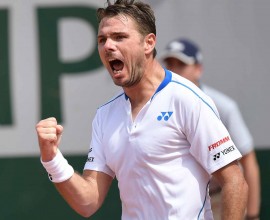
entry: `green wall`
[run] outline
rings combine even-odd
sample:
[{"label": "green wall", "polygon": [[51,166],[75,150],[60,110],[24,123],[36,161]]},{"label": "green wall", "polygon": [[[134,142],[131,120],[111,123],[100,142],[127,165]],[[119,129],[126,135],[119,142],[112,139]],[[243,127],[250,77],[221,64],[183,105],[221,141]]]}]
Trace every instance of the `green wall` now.
[{"label": "green wall", "polygon": [[[77,220],[84,219],[74,212],[60,196],[55,189],[53,185],[48,179],[45,171],[40,163],[39,158],[35,157],[27,157],[25,158],[4,158],[0,159],[0,168],[1,166],[0,179],[1,184],[0,193],[0,220],[49,220]],[[262,184],[262,195],[261,220],[265,220],[270,219],[270,212],[269,208],[270,202],[270,192],[269,188],[270,184],[270,150],[256,150],[257,156],[260,165]],[[120,220],[121,216],[121,207],[117,185],[117,181],[114,181],[111,189],[101,209],[93,216],[89,219],[98,220],[103,220],[107,219]],[[85,161],[86,156],[75,156],[73,157],[66,157],[71,165],[78,171],[82,171]]]},{"label": "green wall", "polygon": [[[39,158],[28,157],[26,158],[12,158],[0,159],[0,166],[1,170],[0,175],[0,182],[1,186],[0,191],[0,220],[76,220],[85,219],[73,211],[57,192],[53,184],[48,179],[46,172],[40,163]],[[111,219],[116,220],[121,219],[121,205],[116,181],[114,181],[110,191],[101,209],[93,216],[89,219],[98,220]],[[75,156],[73,157],[66,157],[71,165],[78,171],[82,171],[87,156]]]}]

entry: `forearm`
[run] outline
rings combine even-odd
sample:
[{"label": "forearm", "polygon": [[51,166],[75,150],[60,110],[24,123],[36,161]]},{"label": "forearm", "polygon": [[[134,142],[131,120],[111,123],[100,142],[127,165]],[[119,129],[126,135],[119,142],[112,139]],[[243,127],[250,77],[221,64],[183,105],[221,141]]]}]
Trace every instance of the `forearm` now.
[{"label": "forearm", "polygon": [[260,199],[261,201],[260,192],[260,173],[258,165],[255,154],[256,153],[252,152],[250,154],[246,156],[240,161],[243,167],[244,175],[245,178],[249,188],[248,199],[246,216],[259,216],[260,212]]},{"label": "forearm", "polygon": [[85,170],[82,176],[74,172],[74,170],[63,156],[58,148],[63,131],[63,127],[57,123],[56,119],[52,117],[40,121],[36,126],[41,156],[41,162],[48,173],[51,181],[53,182],[60,193],[72,208],[84,217],[88,217],[94,213],[101,205],[105,198],[113,179],[113,177],[101,172]]},{"label": "forearm", "polygon": [[44,162],[42,156],[41,162],[44,167],[48,173],[49,179],[53,182],[60,193],[73,209],[83,216],[90,215],[96,211],[99,203],[97,185],[91,175],[89,175],[85,178],[78,174],[74,172],[73,168],[64,157],[58,149],[56,154],[52,160]]},{"label": "forearm", "polygon": [[214,178],[216,179],[222,188],[221,195],[222,196],[221,201],[222,210],[221,217],[222,220],[243,220],[246,208],[248,195],[248,187],[243,174],[237,162],[235,161],[231,163],[213,173]]},{"label": "forearm", "polygon": [[67,202],[76,212],[85,217],[88,217],[95,213],[101,205],[102,201],[100,201],[98,194],[97,185],[94,181],[86,180],[80,175],[76,173],[74,173],[74,175],[69,179],[68,180],[61,183],[55,183],[55,185],[57,189],[62,196]]},{"label": "forearm", "polygon": [[234,182],[234,180],[229,184],[225,184],[222,188],[222,212],[221,219],[224,220],[232,220],[230,219],[238,220],[242,220],[244,216],[245,211],[247,202],[248,190],[248,189],[247,185],[245,181],[239,181],[237,178]]},{"label": "forearm", "polygon": [[[252,178],[248,175],[245,175],[245,177],[249,187],[249,193],[247,207],[247,214],[248,216],[252,216],[259,215],[260,209],[260,184],[259,177],[258,173],[253,173]],[[251,170],[250,172],[252,172]]]}]

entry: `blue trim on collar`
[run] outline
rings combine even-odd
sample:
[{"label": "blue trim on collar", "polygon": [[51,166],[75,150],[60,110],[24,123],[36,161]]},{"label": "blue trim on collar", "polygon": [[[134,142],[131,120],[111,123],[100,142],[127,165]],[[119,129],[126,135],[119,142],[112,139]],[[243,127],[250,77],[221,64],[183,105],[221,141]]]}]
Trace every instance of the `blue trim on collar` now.
[{"label": "blue trim on collar", "polygon": [[[171,82],[172,78],[172,73],[168,70],[164,68],[165,73],[165,77],[162,82],[159,86],[154,94],[151,98],[151,101],[155,95],[164,88]],[[125,93],[125,99],[128,100],[129,98]]]},{"label": "blue trim on collar", "polygon": [[129,98],[126,94],[127,93],[124,93],[125,97],[126,102]]},{"label": "blue trim on collar", "polygon": [[165,69],[164,68],[165,72],[165,77],[164,79],[158,88],[155,93],[159,92],[160,91],[170,83],[172,78],[172,74],[169,70]]},{"label": "blue trim on collar", "polygon": [[170,83],[172,79],[172,75],[171,71],[168,70],[164,68],[165,73],[165,77],[164,79],[157,89],[155,93],[155,94],[152,96],[151,101],[155,95],[164,88]]}]

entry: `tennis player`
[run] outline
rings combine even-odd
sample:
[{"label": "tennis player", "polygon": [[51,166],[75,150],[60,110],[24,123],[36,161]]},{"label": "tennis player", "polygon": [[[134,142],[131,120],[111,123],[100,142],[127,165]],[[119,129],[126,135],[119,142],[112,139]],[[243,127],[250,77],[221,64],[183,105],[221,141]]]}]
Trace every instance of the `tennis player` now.
[{"label": "tennis player", "polygon": [[222,200],[224,208],[222,214],[224,220],[239,220],[243,218],[247,199],[247,185],[237,161],[241,156],[225,127],[222,123],[213,101],[196,86],[185,78],[163,68],[156,58],[156,35],[155,16],[150,6],[140,1],[128,0],[117,0],[106,7],[97,10],[99,25],[97,40],[100,57],[115,84],[123,89],[117,95],[98,109],[92,125],[92,138],[87,161],[82,175],[75,172],[61,153],[58,147],[63,130],[55,118],[48,118],[40,121],[36,126],[41,155],[41,161],[59,192],[75,211],[86,217],[90,216],[98,210],[104,201],[113,179],[117,177],[122,205],[122,220],[154,220],[204,219],[209,220],[213,219],[209,201],[208,186],[211,174],[215,176],[222,186],[223,196]]}]

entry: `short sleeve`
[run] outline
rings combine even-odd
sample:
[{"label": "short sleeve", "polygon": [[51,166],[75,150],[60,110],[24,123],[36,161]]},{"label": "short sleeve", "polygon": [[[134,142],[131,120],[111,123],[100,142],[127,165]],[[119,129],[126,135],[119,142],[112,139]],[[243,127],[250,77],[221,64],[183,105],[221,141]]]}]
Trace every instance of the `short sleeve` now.
[{"label": "short sleeve", "polygon": [[110,169],[106,163],[106,160],[104,152],[104,147],[102,144],[102,133],[100,128],[100,124],[98,118],[98,114],[96,114],[92,124],[92,138],[89,149],[88,157],[84,167],[84,170],[93,170],[102,172],[107,174],[114,178],[115,176],[114,172]]},{"label": "short sleeve", "polygon": [[186,133],[187,137],[191,145],[190,152],[207,172],[210,174],[230,163],[235,160],[242,158],[240,153],[234,144],[229,134],[229,133],[220,119],[215,106],[211,99],[207,99],[210,97],[205,97],[194,103],[193,104],[188,111],[190,112],[189,117],[190,127],[186,130],[187,134]]}]

